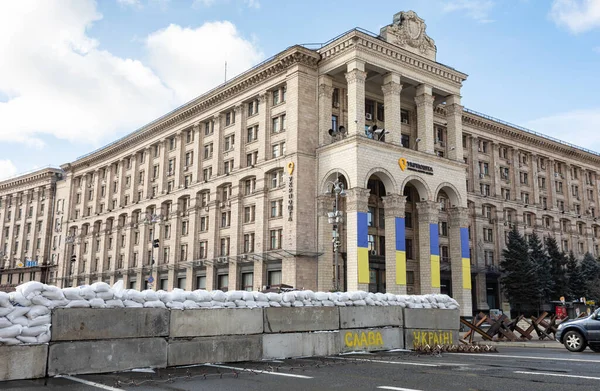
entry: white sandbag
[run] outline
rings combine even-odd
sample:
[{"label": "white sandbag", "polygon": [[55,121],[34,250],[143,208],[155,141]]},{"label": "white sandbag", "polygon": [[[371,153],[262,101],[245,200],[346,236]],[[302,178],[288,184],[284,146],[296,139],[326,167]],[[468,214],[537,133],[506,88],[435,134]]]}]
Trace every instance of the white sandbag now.
[{"label": "white sandbag", "polygon": [[242,300],[247,301],[245,302],[255,301],[253,293],[249,291],[243,291]]},{"label": "white sandbag", "polygon": [[49,325],[41,325],[43,326],[28,327],[24,327],[21,331],[21,335],[24,336],[31,336],[36,337],[38,336],[49,329]]},{"label": "white sandbag", "polygon": [[225,302],[218,301],[214,301],[214,300],[210,302],[211,309],[212,308],[224,308],[224,304]]},{"label": "white sandbag", "polygon": [[[200,308],[212,308],[212,303],[214,302],[199,302],[197,303]],[[213,303],[217,303],[219,302],[215,302]]]},{"label": "white sandbag", "polygon": [[322,307],[323,305],[321,301],[315,300],[313,301],[312,302],[312,306],[317,307]]},{"label": "white sandbag", "polygon": [[14,324],[14,325],[9,327],[3,328],[0,329],[0,338],[14,338],[19,335],[21,334],[22,326],[18,324]]},{"label": "white sandbag", "polygon": [[0,345],[12,346],[13,345],[19,345],[23,343],[19,340],[15,338],[0,338]]},{"label": "white sandbag", "polygon": [[114,299],[114,292],[111,288],[107,291],[97,292],[96,295],[96,297],[105,301]]},{"label": "white sandbag", "polygon": [[70,287],[68,288],[64,288],[63,291],[64,297],[69,300],[81,300],[82,298],[79,287]]},{"label": "white sandbag", "polygon": [[266,302],[268,302],[269,301],[268,296],[261,292],[252,292],[254,297],[255,301]]},{"label": "white sandbag", "polygon": [[0,319],[0,328],[2,328],[9,327],[13,325],[13,323],[5,317],[3,316],[1,316]]},{"label": "white sandbag", "polygon": [[195,309],[199,308],[199,306],[196,302],[195,300],[185,300],[187,301],[183,302],[183,308],[187,310],[188,309]]},{"label": "white sandbag", "polygon": [[14,318],[15,319],[19,317],[24,316],[29,312],[30,308],[31,307],[14,307],[13,311],[5,317],[12,322],[14,322]]},{"label": "white sandbag", "polygon": [[269,303],[270,307],[277,307],[275,308],[281,307],[281,306],[280,302],[272,301],[267,302]]},{"label": "white sandbag", "polygon": [[293,302],[290,304],[294,307],[304,307],[304,303],[301,301],[297,300]]},{"label": "white sandbag", "polygon": [[63,308],[67,305],[69,304],[70,300],[64,298],[60,300],[51,300],[52,302],[53,308]]},{"label": "white sandbag", "polygon": [[154,291],[149,289],[147,290],[142,291],[142,293],[144,296],[145,301],[155,301],[159,300],[157,293]]},{"label": "white sandbag", "polygon": [[329,296],[328,293],[324,292],[315,292],[315,298],[318,302],[319,301],[329,300]]},{"label": "white sandbag", "polygon": [[311,300],[311,301],[315,300],[315,292],[314,292],[311,290],[306,290],[305,293],[305,299],[307,300]]},{"label": "white sandbag", "polygon": [[282,302],[289,303],[291,303],[295,301],[296,299],[294,292],[284,292],[282,295]]},{"label": "white sandbag", "polygon": [[194,299],[195,301],[200,302],[209,302],[212,300],[211,295],[208,291],[204,290],[195,290],[193,293],[195,294]]},{"label": "white sandbag", "polygon": [[144,304],[145,302],[144,294],[138,291],[130,289],[125,291],[128,298],[128,300],[134,301],[139,303]]},{"label": "white sandbag", "polygon": [[344,304],[347,306],[353,306],[353,301],[351,300],[346,300],[348,301],[344,301]]},{"label": "white sandbag", "polygon": [[23,307],[28,307],[32,305],[31,301],[27,299],[23,296],[21,292],[10,292],[9,295],[9,300],[13,303]]},{"label": "white sandbag", "polygon": [[362,300],[362,294],[361,296],[360,292],[348,292],[348,296],[350,300],[355,301]]},{"label": "white sandbag", "polygon": [[[166,307],[172,309],[176,309],[183,310],[184,308],[184,303],[175,301],[174,302],[170,302],[166,303]],[[158,301],[161,302],[162,304],[162,301]]]},{"label": "white sandbag", "polygon": [[20,285],[16,287],[16,291],[21,293],[23,296],[29,300],[35,295],[39,295],[42,291],[44,286],[41,282],[35,281],[30,281]]},{"label": "white sandbag", "polygon": [[51,309],[55,306],[53,301],[41,295],[37,295],[32,298],[31,301],[34,306],[42,306]]},{"label": "white sandbag", "polygon": [[227,308],[236,308],[236,306],[235,302],[225,302],[221,304],[224,306],[222,307]]},{"label": "white sandbag", "polygon": [[394,301],[396,300],[396,296],[395,295],[390,293],[386,293],[385,296],[387,301]]},{"label": "white sandbag", "polygon": [[339,300],[339,297],[337,292],[329,292],[328,294],[328,298],[327,300],[334,302]]},{"label": "white sandbag", "polygon": [[368,306],[373,306],[375,305],[375,301],[371,298],[366,296],[365,301]]},{"label": "white sandbag", "polygon": [[46,315],[50,313],[50,309],[46,306],[40,305],[35,305],[31,307],[30,308],[26,315],[29,319],[34,319],[40,316]]},{"label": "white sandbag", "polygon": [[105,301],[99,298],[96,298],[89,300],[90,306],[92,308],[106,308],[106,306]]},{"label": "white sandbag", "polygon": [[11,306],[8,293],[1,291],[0,292],[0,307],[6,307]]},{"label": "white sandbag", "polygon": [[37,342],[37,337],[19,335],[15,338],[19,340],[23,343],[28,344],[36,344]]},{"label": "white sandbag", "polygon": [[211,291],[211,301],[221,302],[225,302],[227,299],[225,293],[220,290],[214,290],[216,291]]},{"label": "white sandbag", "polygon": [[145,308],[166,308],[165,303],[161,302],[163,301],[156,300],[158,301],[153,301],[145,302],[143,306]]},{"label": "white sandbag", "polygon": [[[265,308],[270,307],[270,305],[268,301],[255,301],[255,302],[258,308]],[[275,303],[274,301],[273,303]]]},{"label": "white sandbag", "polygon": [[303,306],[312,306],[312,301],[307,299],[306,299],[301,302],[305,305]]},{"label": "white sandbag", "polygon": [[10,306],[4,307],[0,307],[0,317],[4,317],[12,312],[14,308],[11,304]]},{"label": "white sandbag", "polygon": [[233,290],[235,291],[230,291],[226,292],[227,300],[228,301],[234,302],[237,300],[242,300],[243,298],[243,292],[241,291],[237,291]]},{"label": "white sandbag", "polygon": [[170,293],[172,296],[172,301],[175,301],[183,303],[187,298],[186,296],[186,292],[184,290],[177,288],[176,288]]},{"label": "white sandbag", "polygon": [[124,300],[123,303],[125,307],[130,308],[143,308],[144,306],[144,305],[138,302],[130,300]]},{"label": "white sandbag", "polygon": [[273,292],[267,292],[266,295],[269,301],[272,301],[280,303],[282,301],[282,297],[281,294]]},{"label": "white sandbag", "polygon": [[85,286],[81,288],[80,289],[80,294],[82,298],[86,300],[90,300],[96,298],[96,293],[92,287],[90,286]]},{"label": "white sandbag", "polygon": [[301,301],[305,300],[306,296],[304,292],[305,291],[294,291],[290,293],[293,293],[295,297],[295,298],[297,301]]},{"label": "white sandbag", "polygon": [[58,288],[54,287],[52,287],[57,289],[44,290],[41,294],[41,296],[50,300],[61,300],[65,299],[65,297],[63,291]]},{"label": "white sandbag", "polygon": [[335,306],[334,302],[329,300],[323,300],[322,302],[323,306],[330,307],[331,307]]},{"label": "white sandbag", "polygon": [[291,307],[291,303],[287,302],[283,302],[283,301],[280,303],[281,307],[287,307],[287,308]]},{"label": "white sandbag", "polygon": [[106,306],[106,308],[121,308],[125,307],[125,306],[122,300],[118,299],[114,299],[112,300],[108,300],[105,302]]},{"label": "white sandbag", "polygon": [[43,325],[47,325],[51,323],[51,316],[50,314],[48,315],[40,316],[34,319],[29,321],[29,328]]},{"label": "white sandbag", "polygon": [[237,300],[233,303],[235,303],[236,307],[241,308],[247,308],[247,305],[245,301],[243,300]]},{"label": "white sandbag", "polygon": [[248,308],[257,308],[258,306],[256,302],[254,301],[247,301],[245,302]]},{"label": "white sandbag", "polygon": [[51,339],[51,332],[48,330],[37,337],[37,343],[40,344],[49,343]]},{"label": "white sandbag", "polygon": [[81,300],[74,300],[70,302],[64,307],[67,308],[88,308],[90,307],[90,303],[86,300]]},{"label": "white sandbag", "polygon": [[91,287],[96,293],[101,292],[107,292],[111,289],[109,284],[108,284],[104,282],[100,281],[92,284]]},{"label": "white sandbag", "polygon": [[367,305],[365,301],[366,300],[355,300],[354,302],[353,300],[353,305],[356,306],[365,306]]}]

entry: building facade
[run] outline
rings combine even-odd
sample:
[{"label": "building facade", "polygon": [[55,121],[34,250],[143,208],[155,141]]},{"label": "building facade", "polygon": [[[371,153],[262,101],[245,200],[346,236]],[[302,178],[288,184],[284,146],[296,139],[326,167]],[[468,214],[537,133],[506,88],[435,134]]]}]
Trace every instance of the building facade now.
[{"label": "building facade", "polygon": [[461,88],[468,75],[436,61],[436,49],[423,20],[412,11],[399,13],[376,35],[356,28],[315,49],[295,45],[122,139],[62,166],[63,179],[56,183],[54,208],[46,211],[54,229],[47,232],[48,257],[58,265],[54,282],[63,287],[101,281],[112,283],[121,278],[127,287],[139,289],[259,289],[279,283],[312,290],[353,289],[399,293],[447,293],[459,300],[464,314],[502,307],[498,265],[508,232],[514,224],[527,235],[554,236],[565,251],[599,255],[597,213],[600,155],[464,108],[461,104]]},{"label": "building facade", "polygon": [[50,240],[53,235],[52,217],[56,182],[62,178],[62,170],[53,168],[47,168],[0,182],[0,220],[2,231],[0,238],[0,291],[12,291],[17,285],[31,280],[47,282],[55,278],[56,266],[48,256],[50,252]]}]

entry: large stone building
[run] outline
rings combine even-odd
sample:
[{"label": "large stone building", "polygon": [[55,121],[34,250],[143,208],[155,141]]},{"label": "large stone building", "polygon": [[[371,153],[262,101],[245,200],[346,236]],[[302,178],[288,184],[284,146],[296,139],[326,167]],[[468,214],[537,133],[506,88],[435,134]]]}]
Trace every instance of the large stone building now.
[{"label": "large stone building", "polygon": [[62,170],[53,168],[46,168],[0,182],[0,222],[2,231],[0,235],[0,291],[12,291],[19,284],[33,280],[47,282],[55,278],[51,260],[47,257],[50,253],[50,240],[53,235],[52,217],[56,182],[62,178]]},{"label": "large stone building", "polygon": [[467,75],[436,61],[436,44],[426,35],[424,22],[413,12],[400,12],[377,36],[355,28],[314,50],[300,46],[291,47],[242,74],[114,143],[62,166],[65,178],[57,183],[54,224],[60,232],[53,232],[50,256],[58,265],[56,283],[63,286],[122,279],[128,288],[261,289],[268,285],[286,284],[301,288],[326,290],[338,288],[407,293],[448,292],[462,304],[463,313],[502,307],[498,263],[508,230],[515,224],[526,234],[554,235],[564,250],[574,250],[578,257],[589,251],[598,256],[596,212],[600,155],[461,107],[461,87]]}]

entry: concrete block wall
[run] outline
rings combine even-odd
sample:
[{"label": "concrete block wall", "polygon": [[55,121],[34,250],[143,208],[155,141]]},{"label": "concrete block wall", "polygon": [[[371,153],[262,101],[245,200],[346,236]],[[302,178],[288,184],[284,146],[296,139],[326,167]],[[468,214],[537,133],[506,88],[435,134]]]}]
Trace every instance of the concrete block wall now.
[{"label": "concrete block wall", "polygon": [[305,356],[326,356],[353,351],[372,351],[414,347],[424,344],[458,344],[459,310],[417,309],[404,309],[398,306],[368,307],[303,307],[297,308],[168,310],[147,308],[105,309],[56,309],[52,315],[52,339],[48,345],[0,346],[0,381],[35,378],[63,374],[79,374],[111,372],[143,367],[164,368],[168,366],[199,364],[213,362],[230,362]]}]

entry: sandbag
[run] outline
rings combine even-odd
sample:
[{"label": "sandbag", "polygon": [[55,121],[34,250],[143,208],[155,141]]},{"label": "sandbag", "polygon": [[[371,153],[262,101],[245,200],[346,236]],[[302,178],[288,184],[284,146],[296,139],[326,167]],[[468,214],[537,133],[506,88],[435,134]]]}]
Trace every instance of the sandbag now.
[{"label": "sandbag", "polygon": [[40,316],[46,315],[50,313],[50,309],[46,306],[40,305],[35,305],[31,307],[30,308],[26,315],[29,319],[34,319]]},{"label": "sandbag", "polygon": [[55,305],[53,301],[41,295],[37,295],[32,298],[31,301],[34,306],[42,306],[50,309],[54,308]]},{"label": "sandbag", "polygon": [[24,327],[28,327],[29,323],[29,321],[25,316],[21,316],[13,319],[12,322],[14,324],[18,324]]},{"label": "sandbag", "polygon": [[0,307],[7,307],[11,306],[8,293],[1,291],[0,292]]},{"label": "sandbag", "polygon": [[248,291],[243,291],[242,297],[242,301],[243,300],[247,302],[253,301],[255,300],[254,297],[253,293]]},{"label": "sandbag", "polygon": [[193,293],[195,294],[194,299],[195,301],[200,302],[210,302],[212,299],[211,295],[208,291],[204,290],[195,290]]},{"label": "sandbag", "polygon": [[267,292],[266,295],[269,301],[278,302],[279,304],[282,300],[282,298],[281,294],[272,292]]},{"label": "sandbag", "polygon": [[112,300],[107,300],[106,303],[106,308],[121,308],[125,307],[125,306],[122,300],[118,299],[114,299]]},{"label": "sandbag", "polygon": [[9,346],[14,345],[20,345],[22,342],[19,340],[15,338],[0,338],[0,345],[5,345]]},{"label": "sandbag", "polygon": [[37,337],[37,342],[38,344],[49,343],[51,339],[51,332],[48,330]]},{"label": "sandbag", "polygon": [[153,301],[145,302],[143,306],[145,308],[166,308],[165,303],[161,302],[163,301],[156,300],[158,301]]},{"label": "sandbag", "polygon": [[96,293],[101,292],[107,292],[111,289],[109,285],[110,284],[108,284],[104,282],[100,281],[92,284],[91,287]]},{"label": "sandbag", "polygon": [[1,317],[0,318],[0,328],[2,328],[9,327],[13,325],[13,323],[5,317],[3,316]]},{"label": "sandbag", "polygon": [[86,300],[80,300],[82,299],[78,300],[74,300],[67,304],[65,308],[88,308],[90,307],[90,303]]},{"label": "sandbag", "polygon": [[47,325],[51,323],[51,316],[50,314],[48,315],[40,316],[34,319],[29,321],[29,328],[43,325]]},{"label": "sandbag", "polygon": [[27,327],[23,327],[21,334],[23,336],[32,337],[36,337],[45,332],[49,329],[49,325],[41,325],[43,326]]},{"label": "sandbag", "polygon": [[152,290],[148,289],[148,290],[141,291],[144,296],[145,301],[155,301],[159,300],[159,298],[156,292]]},{"label": "sandbag", "polygon": [[144,306],[144,305],[138,302],[130,300],[124,300],[123,303],[125,307],[130,308],[143,308]]},{"label": "sandbag", "polygon": [[41,296],[50,300],[61,300],[65,299],[65,297],[63,291],[58,288],[53,287],[57,289],[44,290],[41,294]]},{"label": "sandbag", "polygon": [[106,308],[106,306],[105,301],[99,298],[96,298],[89,300],[90,306],[92,308]]},{"label": "sandbag", "polygon": [[12,312],[14,308],[11,304],[10,306],[6,307],[0,307],[0,317],[4,317]]},{"label": "sandbag", "polygon": [[183,304],[183,308],[186,309],[195,309],[199,308],[199,306],[196,301],[192,300],[186,300]]},{"label": "sandbag", "polygon": [[235,302],[237,300],[242,300],[243,298],[243,292],[239,291],[229,291],[226,293],[227,299],[227,301]]},{"label": "sandbag", "polygon": [[19,335],[15,338],[17,339],[23,343],[30,344],[36,344],[37,342],[37,337]]},{"label": "sandbag", "polygon": [[69,300],[81,300],[82,298],[80,291],[80,289],[76,287],[71,287],[67,288],[64,288],[63,291],[64,297]]},{"label": "sandbag", "polygon": [[19,317],[24,316],[29,312],[30,308],[31,307],[14,307],[13,311],[5,317],[10,320],[12,322],[14,322],[14,319]]},{"label": "sandbag", "polygon": [[216,291],[211,291],[211,301],[221,302],[225,302],[227,299],[225,293],[220,290],[214,290]]},{"label": "sandbag", "polygon": [[9,327],[3,328],[0,329],[0,338],[14,338],[19,335],[20,335],[23,327],[19,324],[15,324],[15,325]]},{"label": "sandbag", "polygon": [[[184,310],[184,304],[181,302],[173,301],[175,302],[170,302],[166,303],[166,307],[172,309]],[[157,301],[161,303],[163,302],[159,301]]]},{"label": "sandbag", "polygon": [[96,297],[105,301],[114,299],[114,292],[111,288],[107,291],[96,292]]},{"label": "sandbag", "polygon": [[22,293],[20,292],[12,292],[10,293],[9,294],[9,299],[11,302],[23,307],[28,307],[32,305],[31,301],[24,297]]},{"label": "sandbag", "polygon": [[30,281],[20,285],[16,287],[16,291],[21,293],[23,296],[29,300],[35,295],[39,295],[42,291],[44,286],[41,282],[35,281]]},{"label": "sandbag", "polygon": [[96,293],[92,287],[90,286],[85,286],[81,288],[80,289],[80,294],[82,298],[86,300],[90,300],[96,298]]}]

